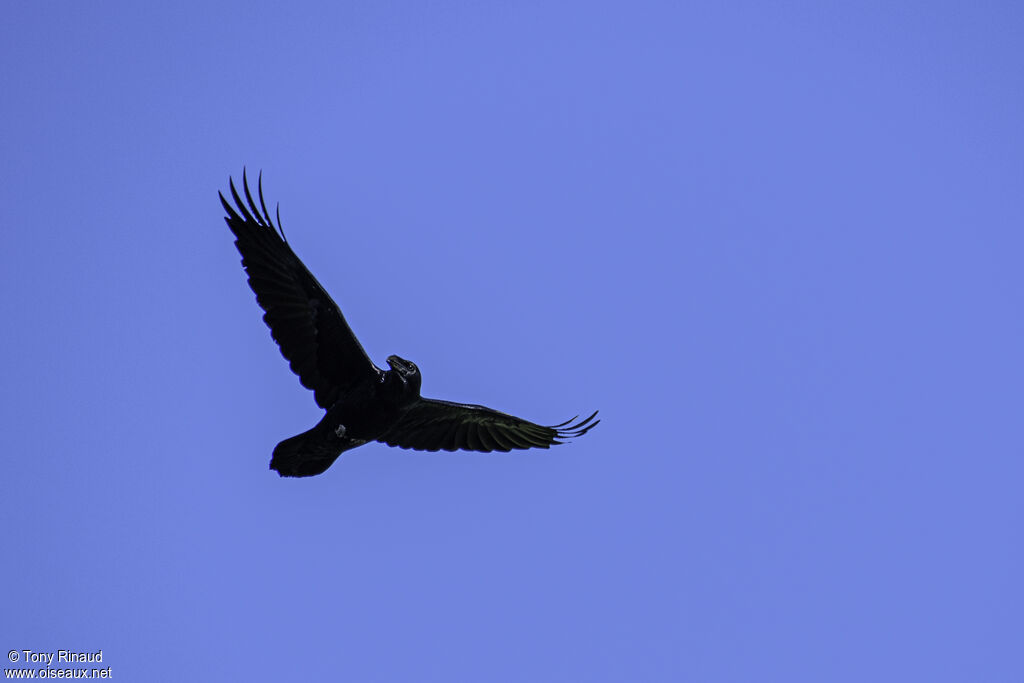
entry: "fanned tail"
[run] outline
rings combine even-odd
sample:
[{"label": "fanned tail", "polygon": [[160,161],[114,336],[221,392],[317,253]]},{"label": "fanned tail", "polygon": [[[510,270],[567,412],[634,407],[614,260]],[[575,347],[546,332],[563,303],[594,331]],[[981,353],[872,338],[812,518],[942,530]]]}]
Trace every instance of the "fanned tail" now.
[{"label": "fanned tail", "polygon": [[325,424],[326,417],[312,429],[282,441],[275,447],[269,469],[277,471],[281,477],[306,477],[321,474],[330,467],[342,452],[366,443],[365,441],[345,437]]}]

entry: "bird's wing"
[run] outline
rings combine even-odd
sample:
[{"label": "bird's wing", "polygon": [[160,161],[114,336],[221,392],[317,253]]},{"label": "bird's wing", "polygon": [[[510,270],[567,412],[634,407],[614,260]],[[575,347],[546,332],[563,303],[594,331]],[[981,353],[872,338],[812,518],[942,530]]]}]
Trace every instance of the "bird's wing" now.
[{"label": "bird's wing", "polygon": [[420,399],[403,417],[378,440],[389,445],[410,449],[429,451],[444,450],[448,451],[465,450],[484,452],[499,451],[507,452],[513,449],[544,448],[560,444],[567,439],[582,436],[601,421],[595,419],[597,412],[581,421],[570,420],[556,426],[543,426],[482,406],[455,403],[431,399]]},{"label": "bird's wing", "polygon": [[243,173],[244,203],[231,180],[230,191],[235,203],[234,207],[220,194],[221,201],[227,214],[225,220],[236,237],[236,244],[251,287],[265,313],[263,317],[280,349],[303,386],[314,391],[316,403],[323,409],[330,408],[341,393],[364,382],[378,380],[382,371],[373,364],[350,329],[338,307],[289,246],[280,227],[279,209],[276,226],[268,214],[263,197],[260,175],[258,184],[259,208],[255,204]]}]

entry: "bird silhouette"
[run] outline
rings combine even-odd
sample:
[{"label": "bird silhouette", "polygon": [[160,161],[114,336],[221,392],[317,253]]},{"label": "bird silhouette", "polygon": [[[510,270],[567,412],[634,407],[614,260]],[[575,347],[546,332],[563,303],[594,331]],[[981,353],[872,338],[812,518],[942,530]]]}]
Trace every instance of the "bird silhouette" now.
[{"label": "bird silhouette", "polygon": [[417,365],[394,354],[385,359],[390,370],[381,370],[370,359],[348,325],[338,306],[290,247],[282,231],[278,206],[275,224],[267,210],[262,191],[262,172],[257,183],[259,206],[255,203],[243,170],[244,202],[230,177],[229,184],[234,207],[219,193],[242,263],[271,334],[303,386],[313,391],[316,404],[327,412],[311,430],[281,441],[274,449],[270,467],[282,476],[301,477],[321,474],[345,451],[373,441],[408,449],[486,452],[548,447],[583,435],[599,423],[596,411],[582,421],[575,418],[554,426],[544,426],[479,405],[465,404],[420,397],[421,375]]}]

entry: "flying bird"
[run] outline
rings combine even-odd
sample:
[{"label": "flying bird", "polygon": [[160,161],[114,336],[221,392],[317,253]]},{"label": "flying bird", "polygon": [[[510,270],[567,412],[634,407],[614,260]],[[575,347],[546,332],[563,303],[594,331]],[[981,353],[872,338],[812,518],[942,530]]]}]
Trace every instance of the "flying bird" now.
[{"label": "flying bird", "polygon": [[582,420],[575,418],[554,426],[544,426],[479,405],[463,404],[420,397],[421,373],[415,364],[394,354],[385,359],[390,370],[382,370],[373,363],[353,333],[337,305],[292,250],[281,227],[279,205],[276,210],[276,226],[265,206],[260,173],[258,184],[259,208],[255,203],[243,171],[244,202],[229,177],[233,206],[219,193],[250,286],[265,314],[263,318],[286,360],[304,387],[313,391],[316,404],[327,412],[317,425],[310,430],[280,442],[273,451],[270,467],[282,476],[301,477],[323,474],[344,451],[375,441],[407,449],[486,452],[549,447],[582,435],[598,424],[597,412]]}]

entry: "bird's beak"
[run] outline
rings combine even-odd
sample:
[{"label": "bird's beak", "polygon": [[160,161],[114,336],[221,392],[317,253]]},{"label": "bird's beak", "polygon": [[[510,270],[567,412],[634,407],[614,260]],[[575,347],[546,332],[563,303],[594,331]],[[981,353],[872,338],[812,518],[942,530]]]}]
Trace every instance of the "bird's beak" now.
[{"label": "bird's beak", "polygon": [[386,361],[389,366],[392,370],[396,370],[395,365],[395,361],[393,357],[388,357]]}]

